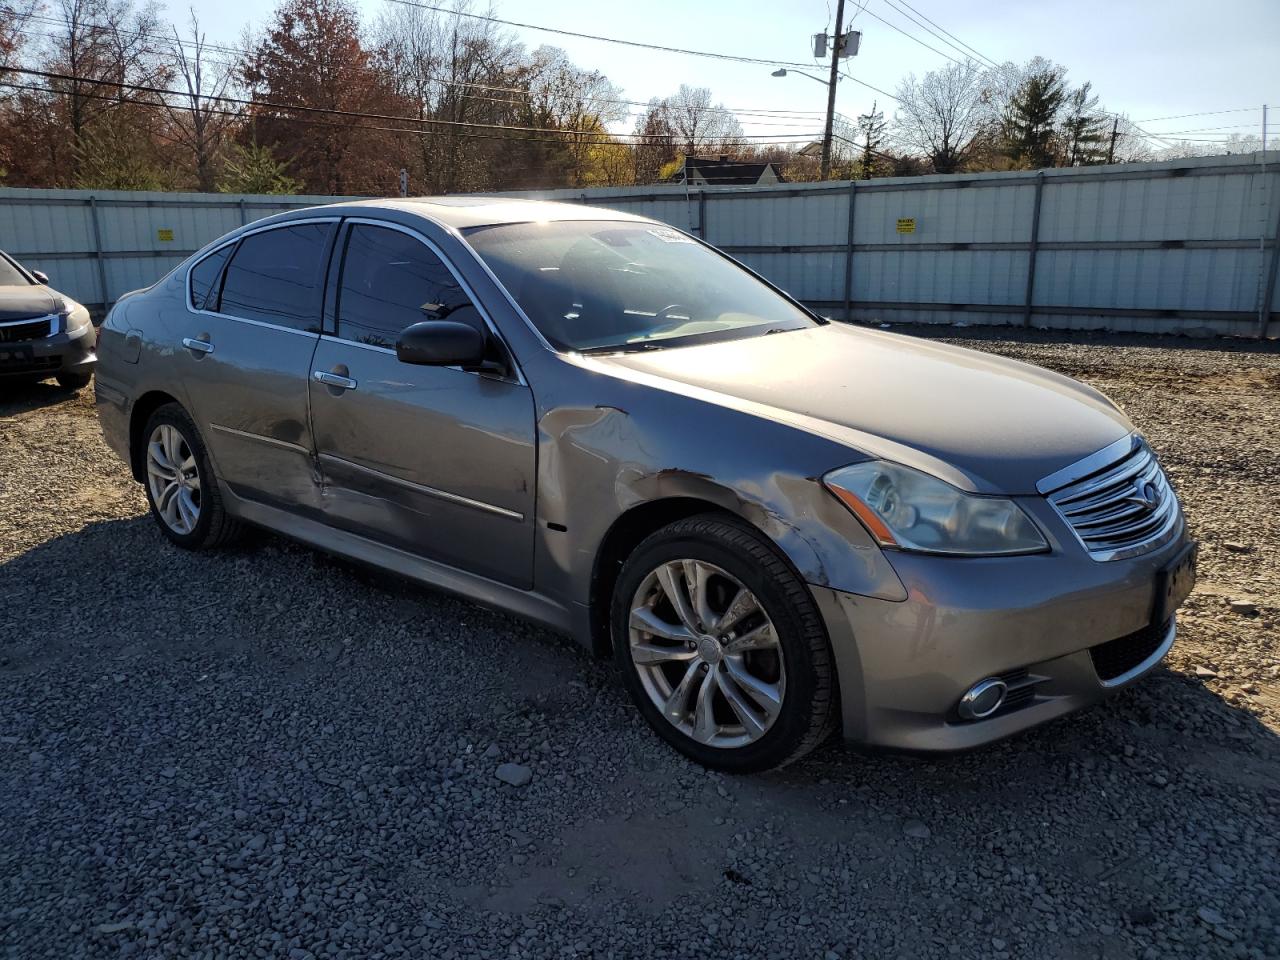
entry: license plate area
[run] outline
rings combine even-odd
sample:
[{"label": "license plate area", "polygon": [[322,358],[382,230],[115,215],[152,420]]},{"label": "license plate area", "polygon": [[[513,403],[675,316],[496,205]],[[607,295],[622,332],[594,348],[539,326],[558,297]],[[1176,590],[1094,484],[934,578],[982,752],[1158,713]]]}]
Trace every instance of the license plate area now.
[{"label": "license plate area", "polygon": [[1155,605],[1153,623],[1161,624],[1168,620],[1187,598],[1196,583],[1196,564],[1199,544],[1193,542],[1186,545],[1183,550],[1159,571],[1156,578]]},{"label": "license plate area", "polygon": [[33,363],[34,359],[33,348],[29,345],[9,345],[0,343],[0,366],[27,366]]}]

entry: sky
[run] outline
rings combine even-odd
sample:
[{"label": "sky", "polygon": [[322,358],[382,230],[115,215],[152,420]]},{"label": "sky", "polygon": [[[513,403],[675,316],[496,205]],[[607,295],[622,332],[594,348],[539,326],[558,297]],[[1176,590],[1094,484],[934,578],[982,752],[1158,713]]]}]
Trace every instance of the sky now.
[{"label": "sky", "polygon": [[[1128,116],[1152,134],[1165,133],[1198,141],[1260,133],[1263,103],[1272,104],[1270,128],[1280,131],[1280,0],[1039,0],[848,0],[845,17],[862,35],[860,53],[845,64],[852,76],[891,93],[906,73],[922,74],[949,64],[943,53],[963,61],[962,54],[906,17],[928,18],[989,59],[1021,63],[1038,54],[1066,66],[1073,85],[1091,81],[1105,108]],[[643,4],[610,0],[494,0],[491,9],[477,1],[471,9],[509,20],[662,45],[814,64],[813,72],[825,79],[826,69],[811,57],[810,35],[831,29],[836,0],[644,0]],[[772,67],[636,49],[616,44],[512,28],[530,49],[544,43],[563,47],[579,66],[601,70],[622,90],[624,99],[642,101],[674,92],[683,83],[711,88],[714,100],[729,107],[791,112],[798,117],[741,116],[747,134],[804,137],[820,133],[826,87],[802,76],[771,77]],[[272,3],[259,0],[169,0],[167,15],[184,22],[189,1],[213,43],[237,43],[246,24],[260,30],[271,17]],[[836,109],[849,118],[868,111],[874,101],[891,116],[893,101],[851,80],[839,82]],[[372,22],[388,0],[355,0],[366,20]],[[937,49],[931,51],[890,24]],[[443,6],[450,0],[422,0]],[[1183,119],[1156,119],[1205,113]]]}]

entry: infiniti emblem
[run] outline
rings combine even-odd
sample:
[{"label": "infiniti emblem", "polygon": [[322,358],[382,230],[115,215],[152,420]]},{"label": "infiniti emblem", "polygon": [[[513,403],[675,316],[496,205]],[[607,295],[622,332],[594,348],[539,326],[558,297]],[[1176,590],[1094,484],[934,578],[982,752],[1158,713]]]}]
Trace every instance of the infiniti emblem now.
[{"label": "infiniti emblem", "polygon": [[1159,490],[1152,481],[1135,481],[1132,492],[1124,498],[1125,501],[1142,507],[1147,511],[1154,511],[1159,504]]}]

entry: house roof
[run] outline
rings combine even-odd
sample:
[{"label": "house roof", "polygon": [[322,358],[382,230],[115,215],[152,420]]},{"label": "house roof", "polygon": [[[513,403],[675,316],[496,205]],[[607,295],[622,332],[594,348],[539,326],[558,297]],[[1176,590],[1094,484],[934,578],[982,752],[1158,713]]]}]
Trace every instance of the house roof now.
[{"label": "house roof", "polygon": [[783,179],[779,170],[770,162],[752,162],[734,161],[723,158],[686,157],[683,168],[686,179],[694,170],[710,184],[739,185],[750,185],[758,183],[765,171],[770,168],[779,181]]}]

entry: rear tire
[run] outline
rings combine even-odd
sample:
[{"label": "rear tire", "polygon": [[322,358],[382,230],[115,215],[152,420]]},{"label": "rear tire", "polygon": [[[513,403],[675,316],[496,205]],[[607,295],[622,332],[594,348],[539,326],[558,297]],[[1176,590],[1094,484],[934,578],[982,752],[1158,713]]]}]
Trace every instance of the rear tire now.
[{"label": "rear tire", "polygon": [[55,378],[60,387],[64,389],[74,391],[79,390],[87,386],[91,380],[92,374],[57,373]]},{"label": "rear tire", "polygon": [[206,449],[192,419],[178,403],[168,403],[154,411],[136,442],[143,445],[138,454],[143,466],[144,486],[152,514],[164,535],[177,546],[193,550],[216,548],[231,544],[241,536],[244,526],[226,511]]},{"label": "rear tire", "polygon": [[[809,590],[772,545],[748,524],[728,515],[704,514],[670,524],[644,540],[625,562],[614,591],[611,620],[614,653],[625,683],[643,716],[660,736],[685,755],[707,767],[739,774],[791,764],[827,739],[836,727],[838,694],[826,630]],[[671,601],[672,589],[681,599]]]}]

